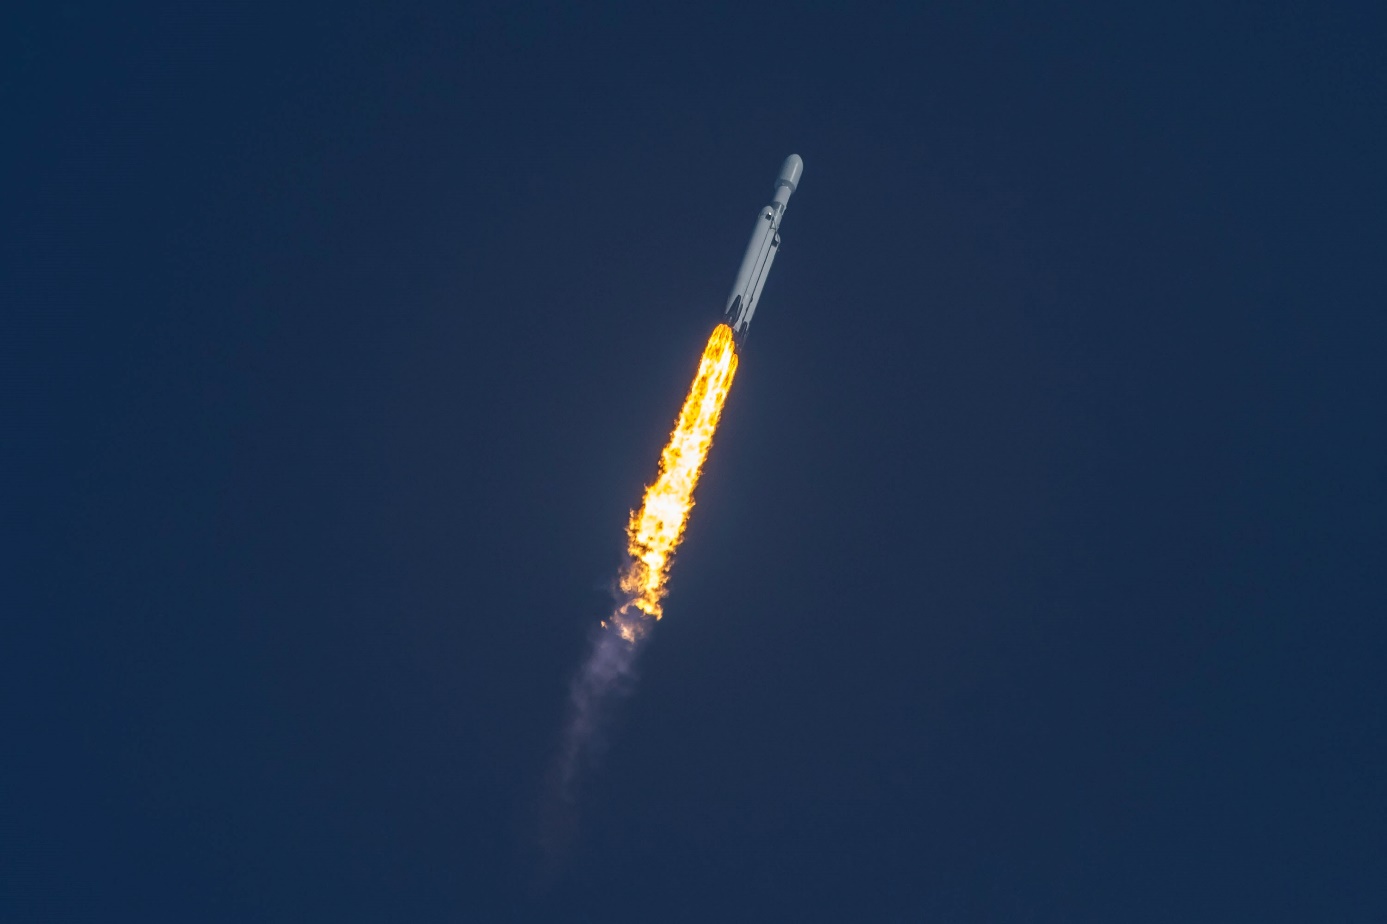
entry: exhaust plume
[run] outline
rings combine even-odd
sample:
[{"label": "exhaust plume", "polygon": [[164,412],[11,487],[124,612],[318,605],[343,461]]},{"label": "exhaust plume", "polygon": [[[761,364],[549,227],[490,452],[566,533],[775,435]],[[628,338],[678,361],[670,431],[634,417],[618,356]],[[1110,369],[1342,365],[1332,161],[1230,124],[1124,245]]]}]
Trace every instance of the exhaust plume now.
[{"label": "exhaust plume", "polygon": [[569,711],[558,760],[556,784],[567,827],[571,827],[580,773],[600,755],[603,727],[612,707],[630,687],[636,659],[653,623],[661,618],[671,564],[694,504],[693,496],[739,362],[731,328],[721,323],[712,332],[673,430],[661,455],[657,477],[646,489],[641,507],[632,513],[627,529],[629,559],[619,575],[617,607],[594,634],[591,651],[571,684]]}]

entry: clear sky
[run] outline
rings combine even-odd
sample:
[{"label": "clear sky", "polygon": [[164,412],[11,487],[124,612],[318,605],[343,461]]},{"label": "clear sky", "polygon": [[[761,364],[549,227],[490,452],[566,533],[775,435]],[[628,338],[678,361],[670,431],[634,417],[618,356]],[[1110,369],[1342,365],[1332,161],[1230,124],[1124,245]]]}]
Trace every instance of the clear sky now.
[{"label": "clear sky", "polygon": [[[848,13],[846,6],[347,3],[242,9],[175,3],[120,6],[73,1],[6,16],[0,35],[0,280],[4,515],[0,917],[7,921],[1349,922],[1387,919],[1387,591],[1387,180],[1387,28],[1374,4],[901,4]],[[541,793],[590,628],[609,611],[629,510],[638,503],[781,160],[796,151],[806,165],[639,680],[586,787],[572,850],[550,871],[537,848]]]}]

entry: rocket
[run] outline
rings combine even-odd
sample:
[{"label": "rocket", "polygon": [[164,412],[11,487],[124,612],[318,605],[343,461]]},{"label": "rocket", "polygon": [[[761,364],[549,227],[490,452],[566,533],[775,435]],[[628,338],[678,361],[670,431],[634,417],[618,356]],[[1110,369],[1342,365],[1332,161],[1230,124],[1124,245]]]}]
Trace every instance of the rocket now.
[{"label": "rocket", "polygon": [[784,162],[777,178],[771,203],[761,209],[725,309],[722,321],[732,328],[736,343],[740,347],[743,342],[757,305],[767,276],[780,244],[779,228],[791,194],[795,191],[803,170],[803,161],[798,155],[792,154]]}]

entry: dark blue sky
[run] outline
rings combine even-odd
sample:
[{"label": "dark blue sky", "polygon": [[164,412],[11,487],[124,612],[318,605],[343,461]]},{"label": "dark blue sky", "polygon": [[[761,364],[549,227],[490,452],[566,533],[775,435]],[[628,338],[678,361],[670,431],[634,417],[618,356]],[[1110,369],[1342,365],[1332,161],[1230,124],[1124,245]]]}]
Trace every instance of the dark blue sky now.
[{"label": "dark blue sky", "polygon": [[[835,10],[406,4],[237,11],[67,3],[5,17],[0,75],[8,142],[0,151],[5,571],[0,916],[9,921],[1365,921],[1387,919],[1387,627],[1387,369],[1387,73],[1383,16],[1371,4],[981,5]],[[657,630],[583,810],[568,862],[544,885],[535,818],[571,679],[621,560],[624,522],[645,484],[779,163],[793,150],[807,162]]]}]

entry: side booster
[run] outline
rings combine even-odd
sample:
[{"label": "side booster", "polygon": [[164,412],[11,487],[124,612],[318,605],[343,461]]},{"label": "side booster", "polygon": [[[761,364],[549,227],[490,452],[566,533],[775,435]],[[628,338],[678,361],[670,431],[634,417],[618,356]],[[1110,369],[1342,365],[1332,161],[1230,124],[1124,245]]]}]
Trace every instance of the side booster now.
[{"label": "side booster", "polygon": [[743,342],[757,305],[766,279],[780,244],[779,228],[791,194],[795,191],[803,170],[803,160],[793,153],[785,161],[777,178],[772,202],[761,210],[724,311],[723,322],[732,327],[735,342],[740,346]]}]

